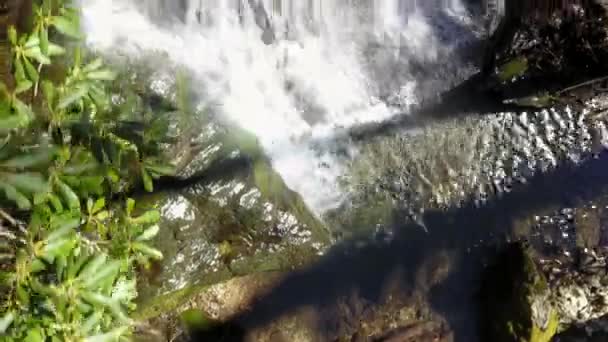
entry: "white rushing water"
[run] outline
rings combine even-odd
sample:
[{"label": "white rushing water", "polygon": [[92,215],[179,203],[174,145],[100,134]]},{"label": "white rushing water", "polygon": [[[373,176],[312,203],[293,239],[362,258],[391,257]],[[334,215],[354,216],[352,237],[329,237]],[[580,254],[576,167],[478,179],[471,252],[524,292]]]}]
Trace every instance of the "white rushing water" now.
[{"label": "white rushing water", "polygon": [[410,0],[359,1],[355,0],[265,0],[261,2],[257,0],[81,0],[87,39],[93,48],[137,56],[143,49],[164,52],[171,60],[188,68],[197,82],[196,87],[207,102],[217,104],[222,117],[236,123],[257,136],[276,169],[292,189],[300,193],[312,208],[320,212],[339,203],[344,197],[336,183],[343,171],[329,147],[318,142],[330,140],[335,133],[355,125],[384,120],[405,111],[419,100],[421,89],[429,90],[420,83],[424,76],[414,74],[415,65],[440,64],[455,59],[451,54],[462,33],[444,24],[449,21],[470,28],[464,8],[459,0],[433,2]]}]

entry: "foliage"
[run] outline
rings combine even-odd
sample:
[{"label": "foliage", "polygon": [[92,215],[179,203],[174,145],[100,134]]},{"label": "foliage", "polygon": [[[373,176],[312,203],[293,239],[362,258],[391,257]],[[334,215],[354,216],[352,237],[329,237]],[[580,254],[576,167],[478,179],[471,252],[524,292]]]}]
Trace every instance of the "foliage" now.
[{"label": "foliage", "polygon": [[[127,338],[135,324],[128,315],[134,308],[133,300],[136,296],[135,269],[163,256],[147,243],[158,233],[159,211],[140,212],[125,194],[140,186],[152,192],[154,179],[172,173],[172,167],[163,162],[161,145],[167,142],[168,120],[147,111],[135,112],[113,104],[111,91],[116,75],[100,58],[87,57],[82,48],[78,11],[66,0],[44,0],[34,11],[34,23],[30,33],[21,33],[9,27],[15,90],[0,84],[0,341],[112,341]],[[64,63],[67,71],[58,80],[48,72],[52,66]],[[67,57],[68,46],[75,48],[73,55]]]}]

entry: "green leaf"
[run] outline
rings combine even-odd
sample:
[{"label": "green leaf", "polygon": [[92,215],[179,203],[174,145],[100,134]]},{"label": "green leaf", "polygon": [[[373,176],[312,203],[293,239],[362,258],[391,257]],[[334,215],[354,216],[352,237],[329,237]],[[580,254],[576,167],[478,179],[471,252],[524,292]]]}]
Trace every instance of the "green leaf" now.
[{"label": "green leaf", "polygon": [[151,257],[159,260],[163,258],[163,253],[143,243],[139,242],[134,242],[132,245],[133,249]]},{"label": "green leaf", "polygon": [[82,68],[84,72],[89,72],[97,70],[103,66],[103,61],[101,58],[97,58]]},{"label": "green leaf", "polygon": [[31,328],[28,332],[26,337],[23,342],[44,342],[43,334],[41,328]]},{"label": "green leaf", "polygon": [[41,64],[46,65],[51,64],[51,60],[47,56],[43,54],[39,46],[35,46],[30,48],[29,48],[24,51],[24,55],[30,58],[34,59]]},{"label": "green leaf", "polygon": [[23,119],[25,124],[24,125],[30,122],[30,120],[34,118],[34,114],[32,111],[31,107],[27,105],[17,98],[13,98],[13,106],[17,113],[17,114],[21,115]]},{"label": "green leaf", "polygon": [[37,35],[31,34],[33,35],[29,35],[25,44],[24,43],[24,48],[27,49],[35,47],[38,47],[40,43],[40,41]]},{"label": "green leaf", "polygon": [[25,69],[30,80],[34,82],[34,83],[38,82],[39,78],[39,74],[35,67],[34,67],[28,59],[26,59],[24,60],[25,64]]},{"label": "green leaf", "polygon": [[63,55],[66,53],[66,50],[62,47],[59,45],[53,43],[49,43],[47,56],[51,57]]},{"label": "green leaf", "polygon": [[22,60],[19,58],[18,58],[14,61],[15,73],[15,77],[18,82],[21,81],[26,80],[26,76],[25,71]]},{"label": "green leaf", "polygon": [[89,261],[78,275],[77,279],[85,280],[89,277],[90,277],[95,273],[96,273],[101,266],[102,265],[106,262],[107,256],[104,254],[97,254]]},{"label": "green leaf", "polygon": [[159,230],[159,226],[157,225],[153,225],[145,230],[142,234],[137,237],[136,241],[147,241],[153,238],[158,234]]},{"label": "green leaf", "polygon": [[37,273],[41,271],[46,270],[46,265],[42,260],[38,259],[34,259],[31,264],[30,267],[31,274],[32,273]]},{"label": "green leaf", "polygon": [[71,90],[64,95],[59,102],[58,107],[60,109],[64,109],[68,107],[72,104],[78,101],[84,97],[87,93],[88,91],[88,87],[84,85],[81,85],[75,89]]},{"label": "green leaf", "polygon": [[142,178],[144,186],[144,189],[149,192],[152,192],[153,190],[153,181],[149,174],[146,170],[145,167],[142,166],[141,168]]},{"label": "green leaf", "polygon": [[55,184],[58,190],[68,205],[70,209],[79,209],[80,207],[80,202],[78,197],[74,191],[66,184],[60,180],[56,178],[55,183]]},{"label": "green leaf", "polygon": [[49,201],[57,213],[63,212],[64,209],[60,199],[55,194],[51,193],[50,192],[47,196]]},{"label": "green leaf", "polygon": [[29,200],[25,195],[21,193],[13,186],[9,184],[5,183],[0,183],[0,186],[4,191],[8,199],[16,203],[19,209],[24,210],[31,209],[31,204]]},{"label": "green leaf", "polygon": [[127,215],[131,215],[135,207],[135,200],[131,198],[128,198],[126,204],[126,209]]},{"label": "green leaf", "polygon": [[98,212],[105,207],[105,198],[101,197],[103,198],[99,198],[92,207],[91,214],[94,214]]},{"label": "green leaf", "polygon": [[4,314],[0,320],[0,334],[4,334],[7,330],[10,325],[11,325],[15,318],[15,314],[11,311]]},{"label": "green leaf", "polygon": [[23,153],[15,157],[0,163],[0,166],[7,168],[21,169],[25,169],[34,167],[49,163],[52,159],[54,155],[53,149],[47,148],[41,148],[35,150],[31,153]]},{"label": "green leaf", "polygon": [[139,217],[131,218],[131,223],[144,225],[157,223],[160,219],[160,212],[157,210],[150,210],[145,213]]},{"label": "green leaf", "polygon": [[146,167],[148,170],[158,174],[167,176],[172,175],[175,173],[175,168],[173,165],[153,164],[146,164]]},{"label": "green leaf", "polygon": [[49,56],[49,47],[48,30],[45,28],[41,28],[39,34],[41,52],[45,55]]},{"label": "green leaf", "polygon": [[17,45],[17,32],[14,26],[10,26],[8,30],[8,37],[10,42],[13,46]]},{"label": "green leaf", "polygon": [[51,81],[46,80],[41,81],[41,85],[49,110],[52,110],[54,104],[55,92],[55,88]]},{"label": "green leaf", "polygon": [[87,78],[94,80],[107,81],[112,81],[116,78],[116,74],[113,72],[109,70],[101,70],[97,71],[93,71],[87,74]]},{"label": "green leaf", "polygon": [[58,239],[63,238],[73,232],[80,224],[80,219],[71,217],[54,216],[51,220],[51,228],[54,230],[47,236],[46,241],[50,242],[54,242]]},{"label": "green leaf", "polygon": [[114,342],[118,341],[121,336],[125,334],[128,330],[128,327],[120,327],[115,329],[108,333],[88,337],[83,341],[86,342]]},{"label": "green leaf", "polygon": [[80,30],[78,23],[70,20],[63,16],[57,16],[53,17],[52,24],[59,32],[67,36],[78,39],[81,37]]},{"label": "green leaf", "polygon": [[3,176],[4,180],[14,186],[20,190],[29,192],[30,193],[44,193],[48,191],[48,184],[44,178],[40,174],[36,173],[22,173],[24,172],[16,174],[4,174]]},{"label": "green leaf", "polygon": [[63,238],[58,238],[51,241],[46,245],[41,256],[42,257],[48,260],[54,260],[55,257],[60,256],[64,256],[68,255],[70,251],[74,248],[76,244],[76,240],[72,237],[61,237]]},{"label": "green leaf", "polygon": [[104,283],[107,281],[113,282],[118,274],[121,265],[120,261],[115,260],[101,266],[95,273],[91,276],[87,278],[83,279],[83,285],[87,288],[92,290],[99,287],[99,284]]},{"label": "green leaf", "polygon": [[30,80],[24,79],[20,79],[22,80],[17,80],[17,85],[15,89],[15,94],[20,94],[27,91],[32,88],[33,84]]}]

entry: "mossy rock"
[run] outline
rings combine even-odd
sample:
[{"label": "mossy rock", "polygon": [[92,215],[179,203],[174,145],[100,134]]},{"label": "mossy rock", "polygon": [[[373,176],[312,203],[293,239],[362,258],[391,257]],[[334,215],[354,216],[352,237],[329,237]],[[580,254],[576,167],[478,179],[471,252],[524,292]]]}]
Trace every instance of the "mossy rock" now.
[{"label": "mossy rock", "polygon": [[495,264],[489,267],[483,276],[481,292],[482,296],[482,316],[485,320],[482,325],[483,340],[502,342],[549,342],[557,332],[559,321],[557,312],[550,302],[550,290],[544,275],[540,273],[530,254],[528,247],[521,243],[515,243],[507,246],[505,250],[499,255]]}]

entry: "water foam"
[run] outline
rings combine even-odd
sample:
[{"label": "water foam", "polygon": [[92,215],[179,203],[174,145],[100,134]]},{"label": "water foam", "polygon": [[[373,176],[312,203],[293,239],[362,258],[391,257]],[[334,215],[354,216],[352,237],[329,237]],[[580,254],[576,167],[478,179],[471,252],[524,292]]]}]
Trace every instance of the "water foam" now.
[{"label": "water foam", "polygon": [[[397,0],[374,2],[374,8],[349,1],[318,1],[307,7],[304,1],[280,1],[280,11],[267,10],[276,38],[271,45],[260,38],[265,34],[245,0],[207,2],[204,8],[198,1],[190,0],[181,21],[166,21],[161,25],[143,10],[139,0],[81,0],[85,28],[89,44],[94,48],[132,55],[148,50],[163,52],[173,61],[190,69],[205,100],[220,105],[221,116],[236,123],[257,136],[276,169],[292,189],[300,193],[317,213],[336,205],[345,197],[336,184],[343,171],[335,156],[319,142],[329,139],[341,128],[387,119],[417,102],[417,80],[406,70],[409,59],[421,61],[438,59],[440,55],[448,55],[449,46],[441,42],[423,11],[409,9]],[[179,17],[181,13],[171,13],[177,1],[150,0],[145,7],[162,11],[159,6],[170,3],[172,7],[163,17]],[[459,1],[454,0],[452,5],[439,8],[443,15],[453,15],[463,11]],[[398,109],[378,100],[388,92],[399,103]],[[365,57],[370,45],[376,46],[373,58]],[[265,3],[267,9],[274,8]]]}]

